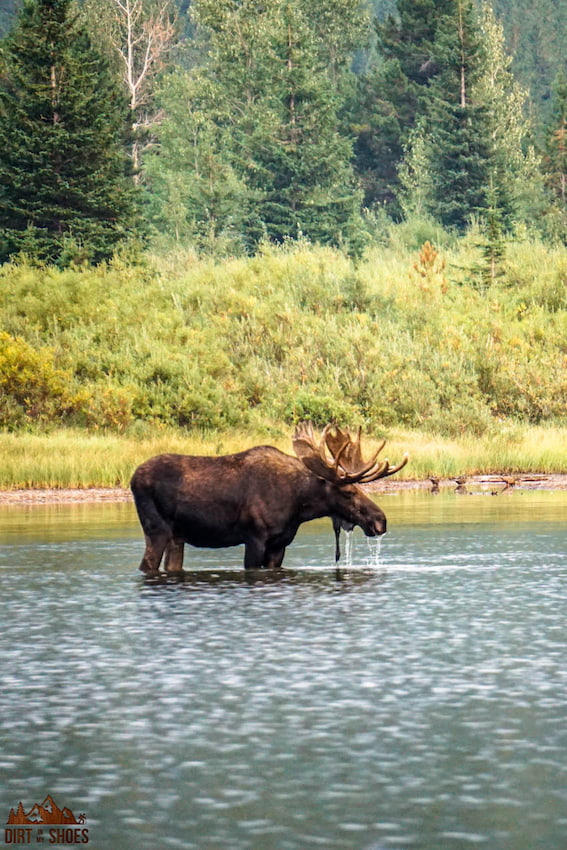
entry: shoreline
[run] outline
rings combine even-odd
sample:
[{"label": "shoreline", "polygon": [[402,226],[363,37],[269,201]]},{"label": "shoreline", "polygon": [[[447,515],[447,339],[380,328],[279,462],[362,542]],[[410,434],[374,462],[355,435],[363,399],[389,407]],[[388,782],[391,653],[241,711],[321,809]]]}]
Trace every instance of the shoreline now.
[{"label": "shoreline", "polygon": [[[495,495],[516,490],[567,490],[567,474],[526,474],[503,475],[493,474],[464,476],[458,479],[439,479],[438,484],[440,490],[467,492],[487,491]],[[133,502],[131,493],[127,488],[37,488],[0,490],[0,505],[27,505],[112,502],[113,503]],[[434,487],[431,480],[403,479],[402,480],[377,482],[364,488],[369,492],[387,494],[417,490],[423,490],[431,492]]]}]

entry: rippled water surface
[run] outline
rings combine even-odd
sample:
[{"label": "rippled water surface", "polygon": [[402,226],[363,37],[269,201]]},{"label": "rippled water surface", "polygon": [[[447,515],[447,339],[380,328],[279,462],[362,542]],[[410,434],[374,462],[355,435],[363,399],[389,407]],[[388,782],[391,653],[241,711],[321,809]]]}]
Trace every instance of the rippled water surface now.
[{"label": "rippled water surface", "polygon": [[567,845],[567,755],[566,538],[567,494],[517,493],[499,496],[382,496],[391,530],[382,543],[379,560],[361,535],[355,535],[351,568],[337,576],[333,567],[334,541],[328,520],[306,526],[287,553],[284,575],[243,575],[240,550],[187,553],[192,571],[183,584],[146,585],[136,570],[143,548],[131,505],[0,508],[0,576],[2,595],[0,726],[0,819],[22,800],[26,810],[47,796],[87,816],[89,846],[101,850],[159,850],[172,847],[200,850],[412,849],[563,850]]}]

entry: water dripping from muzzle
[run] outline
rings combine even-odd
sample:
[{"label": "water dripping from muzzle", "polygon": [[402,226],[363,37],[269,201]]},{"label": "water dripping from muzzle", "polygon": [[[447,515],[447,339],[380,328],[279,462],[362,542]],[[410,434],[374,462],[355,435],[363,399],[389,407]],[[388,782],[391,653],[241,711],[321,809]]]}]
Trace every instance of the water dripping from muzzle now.
[{"label": "water dripping from muzzle", "polygon": [[369,558],[368,565],[371,567],[380,567],[380,560],[381,548],[383,537],[382,535],[371,538],[367,538],[367,543],[369,554]]},{"label": "water dripping from muzzle", "polygon": [[345,559],[344,568],[348,569],[352,568],[353,556],[353,530],[347,531],[345,529]]}]

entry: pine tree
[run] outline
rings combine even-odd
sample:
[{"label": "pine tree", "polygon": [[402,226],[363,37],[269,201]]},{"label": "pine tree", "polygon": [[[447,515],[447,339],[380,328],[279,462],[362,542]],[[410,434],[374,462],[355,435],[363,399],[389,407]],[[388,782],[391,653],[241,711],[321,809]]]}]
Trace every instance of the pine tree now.
[{"label": "pine tree", "polygon": [[546,128],[546,160],[545,164],[548,183],[560,207],[567,214],[567,76],[562,70],[557,76],[553,88],[553,100],[551,117]]},{"label": "pine tree", "polygon": [[[359,7],[358,0],[327,0],[323,3],[277,0],[267,5],[256,0],[220,4],[215,0],[200,0],[195,6],[200,24],[208,29],[210,40],[210,63],[205,72],[215,106],[209,114],[226,141],[225,161],[248,189],[248,217],[243,223],[246,243],[251,250],[263,236],[277,242],[300,235],[325,243],[357,243],[360,198],[350,163],[352,152],[351,142],[339,132],[338,112],[341,102],[342,79],[356,27],[351,24]],[[351,18],[343,19],[348,8]]]},{"label": "pine tree", "polygon": [[502,207],[491,183],[487,194],[488,206],[485,212],[481,237],[479,245],[482,253],[483,261],[478,269],[483,288],[490,288],[504,273],[504,262],[506,255],[506,247],[504,239],[505,231]]},{"label": "pine tree", "polygon": [[464,230],[473,217],[480,215],[489,207],[490,163],[493,152],[488,109],[484,103],[476,97],[476,86],[481,74],[484,60],[473,0],[454,0],[452,12],[441,19],[436,36],[434,59],[441,69],[430,87],[431,97],[427,120],[430,148],[429,162],[432,175],[431,212],[444,226]]},{"label": "pine tree", "polygon": [[156,128],[157,144],[145,157],[145,175],[149,190],[148,214],[156,230],[177,241],[189,241],[199,249],[212,253],[232,253],[243,250],[242,234],[250,213],[251,194],[243,179],[238,176],[231,156],[232,136],[230,131],[231,117],[218,86],[197,73],[178,71],[167,76],[161,88],[160,101],[166,115]]},{"label": "pine tree", "polygon": [[[381,55],[388,60],[396,60],[403,75],[414,84],[421,87],[426,86],[438,70],[435,60],[435,45],[440,22],[447,15],[452,14],[453,0],[397,0],[397,16],[389,15],[384,24],[376,24]],[[419,96],[419,91],[414,89],[413,94],[416,101]],[[407,123],[412,124],[411,117],[408,115]]]},{"label": "pine tree", "polygon": [[117,244],[131,234],[135,219],[135,193],[128,176],[129,166],[124,144],[128,113],[124,97],[106,64],[92,47],[88,35],[78,27],[71,0],[26,0],[15,28],[7,39],[5,54],[5,72],[0,91],[0,261],[24,252],[38,259],[63,265],[73,261],[99,261],[111,255]]},{"label": "pine tree", "polygon": [[546,228],[549,234],[553,238],[567,243],[567,76],[562,70],[557,76],[554,83],[551,116],[545,128],[545,147],[543,159],[544,180],[551,200],[546,211]]},{"label": "pine tree", "polygon": [[243,149],[256,166],[250,175],[249,184],[258,195],[257,214],[269,238],[277,242],[303,235],[314,241],[336,242],[338,236],[348,243],[352,241],[360,198],[356,190],[350,164],[352,149],[350,141],[338,132],[336,89],[325,65],[318,58],[319,46],[312,22],[305,12],[304,4],[283,3],[272,23],[271,51],[272,59],[265,69],[266,83],[262,99],[275,119],[274,126],[261,136],[249,133],[243,141]]},{"label": "pine tree", "polygon": [[349,117],[355,136],[355,168],[364,188],[364,205],[386,204],[388,211],[396,218],[400,213],[398,198],[398,167],[410,138],[427,107],[429,94],[429,85],[440,70],[434,55],[434,46],[439,23],[452,7],[452,0],[397,0],[397,13],[388,15],[384,22],[375,21],[378,59],[359,77],[355,103],[350,107]]},{"label": "pine tree", "polygon": [[397,0],[397,16],[389,16],[383,24],[377,24],[379,64],[360,80],[358,114],[354,113],[353,125],[358,137],[355,145],[357,170],[365,187],[365,203],[382,202],[394,218],[402,214],[434,215],[446,225],[463,229],[472,217],[483,217],[488,209],[498,208],[498,218],[506,229],[537,202],[537,158],[528,140],[531,127],[523,114],[527,95],[518,85],[510,70],[511,60],[505,51],[503,29],[486,3],[478,12],[471,0]]}]

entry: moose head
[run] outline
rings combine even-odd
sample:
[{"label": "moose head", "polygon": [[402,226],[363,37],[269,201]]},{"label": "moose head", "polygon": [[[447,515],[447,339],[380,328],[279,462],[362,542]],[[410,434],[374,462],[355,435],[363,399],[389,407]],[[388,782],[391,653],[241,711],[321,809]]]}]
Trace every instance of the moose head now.
[{"label": "moose head", "polygon": [[351,531],[355,525],[360,525],[368,535],[385,533],[386,527],[386,518],[382,511],[371,503],[373,510],[369,510],[369,500],[353,485],[369,483],[396,473],[407,464],[409,457],[407,452],[398,465],[392,466],[387,458],[379,462],[378,458],[386,443],[384,439],[370,459],[364,461],[361,444],[361,426],[353,437],[348,428],[342,429],[331,424],[326,425],[319,437],[315,434],[313,422],[304,422],[297,426],[293,438],[293,446],[295,453],[308,469],[319,477],[338,485],[351,504],[358,512],[357,518],[347,518],[338,514],[331,514],[336,543],[335,551],[337,562],[340,557],[340,529]]}]

